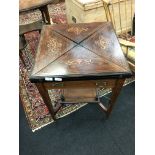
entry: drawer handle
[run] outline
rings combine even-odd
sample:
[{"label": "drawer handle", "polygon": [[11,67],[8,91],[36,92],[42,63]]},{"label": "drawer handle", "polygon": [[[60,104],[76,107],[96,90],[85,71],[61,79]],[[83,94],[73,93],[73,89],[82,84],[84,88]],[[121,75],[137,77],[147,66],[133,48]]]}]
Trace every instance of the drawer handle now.
[{"label": "drawer handle", "polygon": [[53,83],[52,86],[55,87],[63,87],[63,83]]}]

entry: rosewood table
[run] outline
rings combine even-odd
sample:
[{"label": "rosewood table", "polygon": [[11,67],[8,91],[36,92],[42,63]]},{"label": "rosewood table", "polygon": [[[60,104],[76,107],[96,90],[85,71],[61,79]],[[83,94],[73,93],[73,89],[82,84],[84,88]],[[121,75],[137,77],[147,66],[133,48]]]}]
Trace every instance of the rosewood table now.
[{"label": "rosewood table", "polygon": [[[66,104],[83,103],[81,102],[95,103],[99,105],[103,110],[109,116],[112,110],[116,100],[120,92],[126,78],[132,75],[127,62],[124,56],[119,43],[112,27],[111,23],[107,22],[100,22],[98,23],[67,24],[53,25],[44,25],[42,31],[33,69],[30,78],[31,82],[35,83],[44,101],[48,107],[53,119],[55,119],[55,115],[60,107],[55,110],[51,102],[48,92],[49,89],[59,89],[63,90],[60,101],[61,105]],[[97,92],[98,88],[112,88],[112,94],[107,107],[101,102]]]}]

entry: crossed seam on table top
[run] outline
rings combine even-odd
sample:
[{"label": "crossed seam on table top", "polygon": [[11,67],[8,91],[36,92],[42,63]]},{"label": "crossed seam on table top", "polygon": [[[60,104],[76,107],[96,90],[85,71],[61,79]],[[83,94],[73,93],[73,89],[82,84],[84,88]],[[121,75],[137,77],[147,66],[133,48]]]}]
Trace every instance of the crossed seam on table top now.
[{"label": "crossed seam on table top", "polygon": [[[97,26],[99,27],[92,32],[93,33],[88,33],[87,37],[83,38],[81,41],[77,42],[69,37],[61,33],[57,30],[53,29],[52,31],[53,31],[58,34],[62,36],[64,38],[66,38],[75,43],[77,44],[75,45],[71,48],[70,48],[67,50],[62,54],[56,58],[51,62],[39,70],[32,74],[34,75],[31,76],[35,76],[35,74],[37,74],[53,63],[61,57],[76,47],[79,46],[86,49],[87,51],[88,49],[90,53],[91,52],[96,55],[100,57],[101,57],[115,66],[116,66],[122,70],[123,69],[124,71],[128,71],[126,67],[125,69],[122,65],[121,67],[120,64],[115,63],[111,61],[106,57],[102,55],[102,56],[94,52],[93,50],[89,49],[83,45],[80,43],[82,43],[90,37],[91,37],[97,32],[104,28],[105,29],[107,25],[100,25],[102,26]],[[48,26],[50,25],[45,25]],[[33,69],[32,70],[33,72]]]}]

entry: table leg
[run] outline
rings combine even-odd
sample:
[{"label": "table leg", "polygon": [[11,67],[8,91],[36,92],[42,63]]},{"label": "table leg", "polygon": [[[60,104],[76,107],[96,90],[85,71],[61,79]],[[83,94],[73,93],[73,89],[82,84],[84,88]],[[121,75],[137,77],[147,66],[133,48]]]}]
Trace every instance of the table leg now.
[{"label": "table leg", "polygon": [[48,24],[51,24],[50,19],[50,17],[47,5],[42,7],[41,6],[40,10],[42,14],[43,21]]},{"label": "table leg", "polygon": [[117,80],[116,81],[114,88],[112,90],[112,94],[109,102],[109,106],[106,113],[108,118],[111,113],[115,103],[118,96],[119,95],[124,83],[125,79],[119,79]]},{"label": "table leg", "polygon": [[40,94],[41,95],[43,99],[45,104],[46,104],[53,119],[56,120],[55,115],[55,113],[53,107],[51,103],[51,100],[49,96],[48,91],[44,86],[43,83],[36,83],[36,85]]}]

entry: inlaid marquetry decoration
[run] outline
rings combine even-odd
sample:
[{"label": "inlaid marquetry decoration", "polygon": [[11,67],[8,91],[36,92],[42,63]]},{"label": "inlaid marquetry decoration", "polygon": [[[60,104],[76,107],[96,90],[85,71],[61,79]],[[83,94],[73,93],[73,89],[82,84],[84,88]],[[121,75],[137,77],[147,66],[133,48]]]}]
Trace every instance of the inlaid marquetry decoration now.
[{"label": "inlaid marquetry decoration", "polygon": [[72,59],[74,60],[69,60],[65,63],[68,65],[88,65],[92,63],[92,60],[90,59],[75,59],[77,60]]},{"label": "inlaid marquetry decoration", "polygon": [[96,23],[90,23],[92,24],[87,23],[71,24],[59,24],[61,25],[57,24],[52,26],[52,29],[62,35],[77,43],[78,44],[87,38],[92,34],[103,26],[103,23],[98,22]]},{"label": "inlaid marquetry decoration", "polygon": [[111,49],[114,45],[114,41],[112,40],[110,40],[101,35],[97,38],[99,39],[95,41],[95,43],[99,48],[104,49],[102,50],[109,49],[111,46]]},{"label": "inlaid marquetry decoration", "polygon": [[[110,22],[103,22],[99,23],[91,23],[69,24],[45,25],[42,30],[35,61],[34,67],[30,77],[31,82],[37,83],[36,85],[43,99],[47,106],[50,111],[51,116],[55,119],[55,115],[61,107],[60,106],[54,111],[47,89],[63,89],[63,95],[60,102],[63,104],[72,104],[79,103],[92,102],[98,103],[103,110],[109,115],[111,113],[114,102],[120,91],[124,81],[126,77],[131,77],[131,72],[124,56],[121,48],[115,33],[112,26]],[[112,96],[109,102],[108,108],[104,107],[100,102],[100,101],[97,97],[96,88],[100,87],[112,88]],[[66,97],[68,94],[68,98]]]},{"label": "inlaid marquetry decoration", "polygon": [[88,30],[88,28],[76,27],[69,27],[71,28],[67,29],[68,32],[75,33],[77,35],[79,35],[83,32],[87,32]]},{"label": "inlaid marquetry decoration", "polygon": [[124,55],[120,46],[117,38],[113,30],[112,31],[112,26],[111,26],[107,24],[105,27],[103,27],[100,29],[95,33],[86,39],[82,42],[81,41],[81,45],[100,56],[106,59],[110,62],[123,68],[124,68],[124,70],[128,69],[128,65],[125,59]]},{"label": "inlaid marquetry decoration", "polygon": [[54,52],[54,55],[56,51],[60,51],[62,47],[62,43],[60,42],[59,41],[57,38],[50,38],[50,39],[47,44],[47,49],[49,54],[53,54]]},{"label": "inlaid marquetry decoration", "polygon": [[49,65],[52,61],[54,61],[59,57],[69,50],[73,48],[73,47],[77,45],[72,41],[71,40],[64,37],[58,33],[54,32],[49,25],[45,25],[45,27],[43,27],[42,32],[43,35],[41,36],[40,41],[38,47],[38,51],[36,55],[36,59],[35,60],[37,65],[34,66],[33,72],[37,72],[41,70],[45,67]]},{"label": "inlaid marquetry decoration", "polygon": [[95,42],[96,45],[103,49],[106,49],[107,45],[107,41],[103,36],[99,36],[99,39],[96,41]]},{"label": "inlaid marquetry decoration", "polygon": [[36,57],[35,65],[32,73],[32,77],[46,79],[44,78],[50,76],[54,77],[61,76],[61,77],[65,76],[69,77],[73,75],[82,75],[79,77],[83,77],[83,75],[89,76],[93,75],[98,74],[98,76],[102,75],[106,75],[110,73],[110,75],[125,72],[129,73],[129,67],[124,56],[121,48],[112,26],[111,23],[103,22],[99,23],[89,23],[71,24],[45,25],[42,31],[40,41],[38,47],[38,51]]}]

